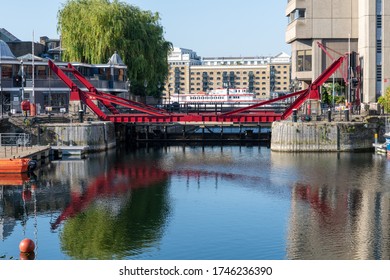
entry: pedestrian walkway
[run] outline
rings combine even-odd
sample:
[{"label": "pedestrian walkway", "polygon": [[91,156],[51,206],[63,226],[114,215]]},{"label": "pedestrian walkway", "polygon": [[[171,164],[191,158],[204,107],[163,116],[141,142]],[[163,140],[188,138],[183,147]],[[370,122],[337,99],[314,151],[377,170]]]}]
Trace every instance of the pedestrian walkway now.
[{"label": "pedestrian walkway", "polygon": [[50,146],[27,146],[29,147],[23,146],[0,146],[0,159],[17,158],[29,158],[33,159],[40,160],[43,158],[49,157],[50,151]]}]

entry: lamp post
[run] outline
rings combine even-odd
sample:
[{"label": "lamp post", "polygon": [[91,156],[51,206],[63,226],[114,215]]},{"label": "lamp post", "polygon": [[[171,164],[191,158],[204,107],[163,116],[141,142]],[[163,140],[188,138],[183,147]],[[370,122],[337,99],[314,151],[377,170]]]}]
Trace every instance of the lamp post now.
[{"label": "lamp post", "polygon": [[332,80],[333,80],[332,83],[332,107],[334,111],[335,103],[335,78],[333,73],[332,77],[333,75]]},{"label": "lamp post", "polygon": [[157,102],[161,103],[161,93],[160,95],[161,82],[159,82],[157,83],[158,93],[159,101]]},{"label": "lamp post", "polygon": [[127,87],[128,91],[128,99],[130,99],[131,93],[131,82],[128,78],[127,83],[127,85],[128,89]]},{"label": "lamp post", "polygon": [[21,62],[21,99],[23,100],[25,99],[24,92],[24,69],[23,60],[21,60],[20,64]]},{"label": "lamp post", "polygon": [[145,92],[144,90],[145,94],[145,98],[147,94],[147,89],[148,83],[146,79],[144,81],[144,86]]}]

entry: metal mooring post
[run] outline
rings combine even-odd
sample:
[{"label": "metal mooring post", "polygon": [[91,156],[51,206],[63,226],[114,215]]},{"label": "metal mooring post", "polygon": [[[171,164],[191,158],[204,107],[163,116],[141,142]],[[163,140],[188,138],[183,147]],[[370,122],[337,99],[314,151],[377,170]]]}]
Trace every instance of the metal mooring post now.
[{"label": "metal mooring post", "polygon": [[293,109],[293,122],[297,122],[297,109]]},{"label": "metal mooring post", "polygon": [[79,122],[82,123],[83,123],[83,119],[84,111],[83,110],[79,110],[78,115],[79,113]]},{"label": "metal mooring post", "polygon": [[345,109],[344,113],[345,115],[345,121],[348,122],[349,122],[349,109]]},{"label": "metal mooring post", "polygon": [[328,122],[331,122],[332,121],[331,116],[332,118],[332,112],[330,108],[329,108],[327,112]]}]

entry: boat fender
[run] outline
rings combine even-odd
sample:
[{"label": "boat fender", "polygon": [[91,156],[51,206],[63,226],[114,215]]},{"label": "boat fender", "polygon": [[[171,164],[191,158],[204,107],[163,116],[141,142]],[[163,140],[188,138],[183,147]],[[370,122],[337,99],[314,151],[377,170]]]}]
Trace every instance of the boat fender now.
[{"label": "boat fender", "polygon": [[37,161],[35,160],[30,160],[28,163],[28,171],[30,172],[34,171],[37,167]]}]

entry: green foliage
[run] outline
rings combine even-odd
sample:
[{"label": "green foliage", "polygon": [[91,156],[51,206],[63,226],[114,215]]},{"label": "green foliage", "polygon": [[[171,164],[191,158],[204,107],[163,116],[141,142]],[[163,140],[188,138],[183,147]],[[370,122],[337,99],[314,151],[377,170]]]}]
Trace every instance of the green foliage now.
[{"label": "green foliage", "polygon": [[379,97],[378,99],[378,103],[384,107],[385,114],[386,113],[390,113],[390,88],[389,86],[386,90],[385,95]]},{"label": "green foliage", "polygon": [[345,96],[335,96],[335,104],[345,104]]},{"label": "green foliage", "polygon": [[131,81],[132,89],[138,90],[137,94],[145,94],[144,80],[148,81],[147,93],[153,95],[160,94],[157,85],[164,82],[168,73],[167,56],[172,47],[171,43],[165,40],[163,36],[164,31],[159,22],[159,14],[141,10],[137,7],[115,0],[111,2],[107,0],[68,0],[58,12],[58,30],[61,34],[62,46],[65,50],[64,55],[64,60],[95,64],[106,63],[116,50],[128,67],[128,77]]},{"label": "green foliage", "polygon": [[131,191],[126,194],[117,194],[122,197],[120,211],[114,214],[111,212],[109,207],[104,207],[104,204],[98,203],[93,203],[81,213],[65,222],[63,230],[60,237],[62,250],[64,250],[71,258],[80,260],[85,259],[97,259],[102,260],[123,259],[127,256],[139,254],[151,246],[161,238],[166,220],[170,210],[167,201],[167,192],[165,182],[157,185]]},{"label": "green foliage", "polygon": [[[329,105],[333,103],[333,83],[325,83],[322,87],[322,94],[321,99],[323,103],[329,104]],[[334,83],[335,99],[335,104],[339,104],[344,102],[345,101],[345,97],[342,94],[344,90],[344,86],[343,86],[338,83]]]}]

